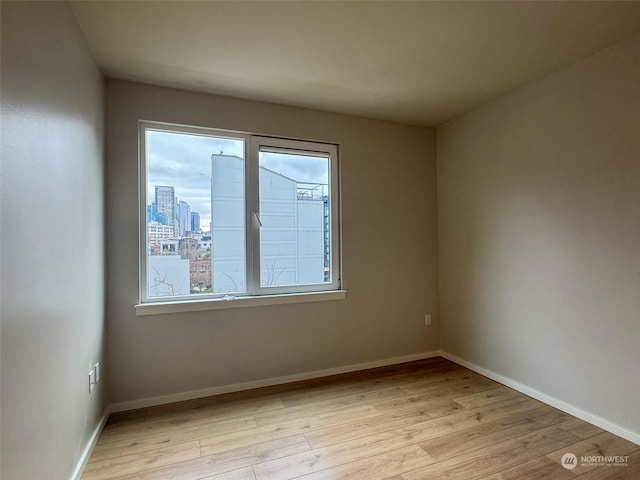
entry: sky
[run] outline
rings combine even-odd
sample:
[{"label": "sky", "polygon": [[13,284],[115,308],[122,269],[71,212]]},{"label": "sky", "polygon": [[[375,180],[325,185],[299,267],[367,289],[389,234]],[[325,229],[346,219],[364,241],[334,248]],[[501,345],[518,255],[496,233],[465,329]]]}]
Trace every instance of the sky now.
[{"label": "sky", "polygon": [[[146,144],[147,152],[147,204],[153,203],[155,186],[174,186],[177,199],[189,203],[191,210],[200,213],[202,230],[208,230],[211,219],[211,154],[235,155],[244,159],[244,140],[235,138],[227,138],[147,130]],[[260,157],[260,165],[300,182],[323,183],[328,185],[328,160],[323,158],[273,153],[262,153]]]}]

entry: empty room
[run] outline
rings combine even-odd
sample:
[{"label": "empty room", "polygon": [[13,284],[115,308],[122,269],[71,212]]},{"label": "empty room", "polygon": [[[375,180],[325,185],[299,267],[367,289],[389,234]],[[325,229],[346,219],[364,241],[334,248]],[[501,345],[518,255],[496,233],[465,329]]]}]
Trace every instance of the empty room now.
[{"label": "empty room", "polygon": [[30,1],[2,0],[0,68],[0,315],[0,477],[4,480],[180,479],[185,480],[571,480],[640,479],[640,1]]}]

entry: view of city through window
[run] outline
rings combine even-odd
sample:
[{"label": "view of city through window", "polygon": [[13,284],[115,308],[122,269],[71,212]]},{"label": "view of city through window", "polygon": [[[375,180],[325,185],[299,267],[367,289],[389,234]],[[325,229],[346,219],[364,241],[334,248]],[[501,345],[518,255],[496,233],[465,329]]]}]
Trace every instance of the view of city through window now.
[{"label": "view of city through window", "polygon": [[[244,139],[147,129],[145,135],[147,178],[146,201],[146,217],[147,297],[152,298],[212,294],[243,294],[248,290],[246,247],[246,224],[248,195],[245,189],[246,160]],[[252,221],[257,222],[260,257],[256,262],[260,287],[318,284],[331,282],[331,248],[329,192],[329,158],[271,149],[258,152],[259,209],[253,213]]]}]

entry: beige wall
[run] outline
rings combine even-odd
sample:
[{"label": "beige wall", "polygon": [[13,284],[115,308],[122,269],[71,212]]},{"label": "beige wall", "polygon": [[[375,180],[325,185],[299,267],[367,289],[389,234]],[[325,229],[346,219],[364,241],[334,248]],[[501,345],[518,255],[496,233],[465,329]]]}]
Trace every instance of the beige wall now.
[{"label": "beige wall", "polygon": [[640,345],[640,37],[636,37],[571,66],[437,128],[440,289],[443,350],[639,433],[640,418],[638,414]]},{"label": "beige wall", "polygon": [[[107,173],[108,346],[110,401],[119,402],[347,365],[438,349],[435,147],[433,130],[334,114],[109,80],[107,84]],[[189,124],[340,143],[342,180],[344,286],[348,291],[347,300],[337,301],[136,317],[133,306],[137,302],[138,262],[138,218],[137,123],[139,119]],[[424,314],[433,313],[435,326],[428,328],[424,326]]]},{"label": "beige wall", "polygon": [[68,5],[60,2],[2,2],[1,103],[2,160],[1,169],[1,360],[2,364],[1,395],[2,458],[0,476],[6,480],[68,479],[102,414],[104,383],[89,397],[87,376],[91,366],[102,357],[104,303],[103,222],[103,82]]}]

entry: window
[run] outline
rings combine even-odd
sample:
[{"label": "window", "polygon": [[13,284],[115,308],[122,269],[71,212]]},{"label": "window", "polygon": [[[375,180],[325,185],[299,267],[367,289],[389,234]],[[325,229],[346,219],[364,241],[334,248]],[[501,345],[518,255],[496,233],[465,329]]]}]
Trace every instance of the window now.
[{"label": "window", "polygon": [[222,298],[226,299],[280,294],[332,291],[340,289],[337,146],[329,144],[283,139],[200,128],[142,122],[141,127],[141,233],[141,257],[140,294],[141,304],[150,303]]}]

